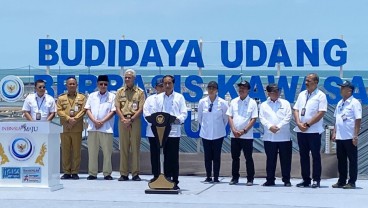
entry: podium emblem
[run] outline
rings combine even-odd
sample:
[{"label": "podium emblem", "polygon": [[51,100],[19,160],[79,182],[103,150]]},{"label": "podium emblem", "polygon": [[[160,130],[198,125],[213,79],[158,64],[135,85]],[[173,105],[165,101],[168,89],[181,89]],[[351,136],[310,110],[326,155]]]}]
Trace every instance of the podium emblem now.
[{"label": "podium emblem", "polygon": [[29,139],[25,138],[15,138],[11,144],[10,148],[9,146],[10,152],[14,159],[21,161],[23,161],[27,160],[33,155],[34,149],[33,145]]},{"label": "podium emblem", "polygon": [[162,115],[157,115],[156,120],[157,123],[159,124],[163,124],[165,121],[165,117]]}]

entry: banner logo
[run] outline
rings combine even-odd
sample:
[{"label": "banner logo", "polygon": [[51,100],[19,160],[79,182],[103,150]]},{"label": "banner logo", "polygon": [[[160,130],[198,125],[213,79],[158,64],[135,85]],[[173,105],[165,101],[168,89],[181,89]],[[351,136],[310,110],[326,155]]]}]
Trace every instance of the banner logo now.
[{"label": "banner logo", "polygon": [[15,102],[21,98],[23,97],[24,89],[24,85],[23,81],[19,78],[15,76],[11,75],[4,77],[0,82],[1,92],[0,94],[1,98],[7,102]]}]

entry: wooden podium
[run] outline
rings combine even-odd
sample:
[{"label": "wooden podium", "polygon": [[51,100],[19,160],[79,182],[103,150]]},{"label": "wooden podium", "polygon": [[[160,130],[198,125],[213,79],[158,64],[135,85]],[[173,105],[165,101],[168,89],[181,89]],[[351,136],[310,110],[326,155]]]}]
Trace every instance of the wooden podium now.
[{"label": "wooden podium", "polygon": [[149,189],[145,190],[145,194],[178,194],[180,190],[174,190],[175,183],[170,180],[164,176],[163,171],[164,167],[163,166],[163,162],[164,158],[163,154],[163,150],[166,141],[171,130],[171,125],[176,119],[176,117],[164,112],[157,112],[149,116],[145,117],[148,122],[152,124],[151,128],[155,138],[159,140],[159,145],[156,147],[160,149],[160,174],[157,179],[153,181],[148,183]]},{"label": "wooden podium", "polygon": [[46,122],[42,121],[38,122],[20,121],[14,122],[0,122],[0,188],[44,188],[53,191],[64,188],[60,181],[60,134],[62,130],[61,126],[55,124],[50,122]]}]

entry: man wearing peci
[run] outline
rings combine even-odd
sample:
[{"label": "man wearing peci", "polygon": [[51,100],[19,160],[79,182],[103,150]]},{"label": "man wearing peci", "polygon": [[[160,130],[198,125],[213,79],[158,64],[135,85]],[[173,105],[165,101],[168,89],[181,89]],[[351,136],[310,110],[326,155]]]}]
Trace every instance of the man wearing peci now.
[{"label": "man wearing peci", "polygon": [[[357,156],[358,148],[357,149],[358,141],[358,137],[360,130],[362,115],[362,106],[358,100],[353,97],[354,87],[352,83],[348,81],[344,81],[343,84],[338,84],[341,88],[340,92],[343,99],[339,101],[336,107],[334,115],[336,119],[334,131],[332,136],[332,140],[336,142],[336,150],[338,162],[338,166],[339,178],[337,183],[331,186],[334,188],[355,189],[358,171],[358,154]],[[350,177],[346,185],[347,175],[348,169]],[[349,169],[347,166],[347,158],[349,161]]]},{"label": "man wearing peci", "polygon": [[78,175],[80,166],[81,158],[81,145],[82,141],[83,121],[83,117],[85,114],[85,108],[86,97],[82,94],[76,91],[78,85],[77,80],[73,77],[69,77],[66,81],[67,92],[62,94],[58,97],[57,104],[57,113],[60,118],[60,122],[63,127],[63,133],[61,133],[62,166],[64,174],[60,179],[79,179]]},{"label": "man wearing peci", "polygon": [[181,93],[174,92],[174,88],[175,78],[170,75],[166,75],[163,77],[164,87],[164,93],[158,94],[156,101],[156,112],[165,112],[171,115],[176,117],[174,124],[172,124],[170,133],[166,141],[165,146],[163,150],[164,154],[164,175],[175,183],[174,189],[180,189],[178,185],[179,181],[179,148],[181,133],[181,126],[184,122],[187,117],[187,109],[184,97]]},{"label": "man wearing peci", "polygon": [[[146,135],[148,138],[150,145],[151,167],[153,176],[155,176],[150,180],[153,181],[158,178],[158,177],[160,173],[160,152],[159,139],[155,137],[152,131],[151,127],[152,125],[148,122],[147,121]],[[155,88],[156,92],[156,93],[148,97],[145,102],[143,108],[143,113],[144,117],[150,116],[151,115],[156,112],[155,106],[156,102],[157,96],[164,91],[163,84],[163,80],[164,79],[160,78],[156,80]]]},{"label": "man wearing peci", "polygon": [[111,175],[112,171],[112,164],[111,160],[113,145],[113,131],[114,121],[113,117],[115,113],[115,106],[114,102],[115,98],[115,94],[112,93],[107,90],[109,84],[108,75],[99,75],[97,81],[98,91],[91,93],[88,98],[85,106],[86,112],[88,116],[88,129],[87,127],[88,135],[88,154],[89,158],[88,167],[88,175],[87,180],[93,180],[97,179],[98,169],[98,157],[100,146],[103,154],[103,174],[105,180],[113,180]]},{"label": "man wearing peci", "polygon": [[290,178],[292,155],[292,145],[290,129],[290,122],[292,114],[290,103],[286,100],[279,97],[279,89],[277,84],[269,84],[266,88],[268,96],[267,100],[263,102],[260,106],[259,118],[264,128],[264,136],[263,134],[264,147],[267,159],[266,164],[266,170],[267,174],[266,181],[263,186],[275,186],[275,174],[277,163],[277,155],[279,155],[282,175],[282,181],[284,182],[284,186],[291,187]]},{"label": "man wearing peci", "polygon": [[129,163],[129,154],[131,150],[132,155],[131,172],[133,181],[141,181],[141,178],[139,177],[140,165],[140,153],[141,131],[141,116],[145,99],[144,91],[140,88],[135,85],[136,72],[132,69],[127,69],[124,75],[125,86],[119,89],[117,93],[115,101],[116,111],[120,119],[119,124],[120,152],[120,173],[121,177],[117,180],[121,181],[125,181],[129,180],[129,169],[128,171]]},{"label": "man wearing peci", "polygon": [[[316,73],[311,73],[306,76],[305,83],[307,89],[300,93],[294,106],[294,113],[295,121],[297,125],[294,129],[297,134],[299,148],[301,171],[303,181],[295,185],[298,187],[309,187],[311,184],[311,180],[313,179],[312,188],[319,188],[320,184],[322,168],[321,163],[321,156],[320,152],[321,144],[321,135],[324,131],[323,122],[323,117],[327,109],[327,101],[326,96],[322,91],[318,89],[319,77]],[[310,151],[313,159],[313,168],[312,179],[310,177]]]},{"label": "man wearing peci", "polygon": [[35,83],[35,93],[33,94],[29,94],[26,98],[23,104],[22,110],[24,114],[24,117],[29,121],[51,121],[55,116],[56,108],[55,101],[53,97],[45,93],[46,92],[45,87],[45,81],[41,80],[37,80]]}]

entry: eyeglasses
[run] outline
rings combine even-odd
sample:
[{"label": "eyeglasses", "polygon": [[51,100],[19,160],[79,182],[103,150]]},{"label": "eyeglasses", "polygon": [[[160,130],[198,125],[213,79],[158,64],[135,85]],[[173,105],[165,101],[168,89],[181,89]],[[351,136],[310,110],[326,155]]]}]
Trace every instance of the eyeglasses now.
[{"label": "eyeglasses", "polygon": [[212,112],[213,103],[211,103],[208,110],[210,112]]},{"label": "eyeglasses", "polygon": [[47,87],[43,86],[39,86],[38,89],[45,89]]},{"label": "eyeglasses", "polygon": [[99,86],[108,86],[108,83],[99,83]]}]

